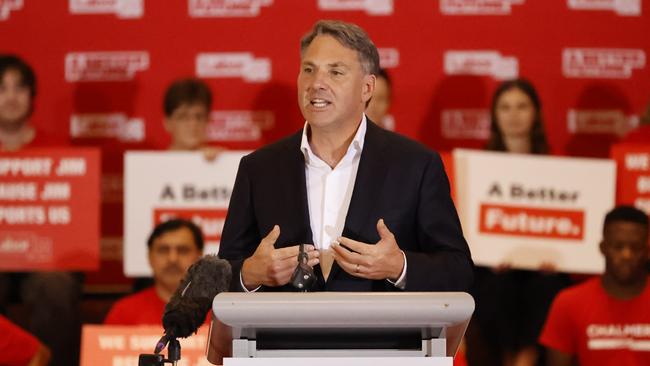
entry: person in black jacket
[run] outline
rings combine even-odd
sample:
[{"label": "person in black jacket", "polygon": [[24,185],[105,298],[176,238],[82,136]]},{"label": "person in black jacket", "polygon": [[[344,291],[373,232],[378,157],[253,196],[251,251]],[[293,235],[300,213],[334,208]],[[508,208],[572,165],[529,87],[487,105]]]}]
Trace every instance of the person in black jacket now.
[{"label": "person in black jacket", "polygon": [[309,265],[313,266],[318,279],[315,290],[342,291],[461,291],[469,288],[473,275],[473,264],[450,193],[449,183],[439,155],[416,142],[382,129],[369,121],[363,112],[372,96],[379,65],[377,49],[364,31],[356,25],[337,21],[320,21],[301,41],[301,68],[298,78],[298,102],[306,122],[302,131],[256,151],[241,160],[221,240],[219,255],[230,261],[233,269],[232,291],[293,290],[289,282],[297,263],[298,244],[308,244]]}]

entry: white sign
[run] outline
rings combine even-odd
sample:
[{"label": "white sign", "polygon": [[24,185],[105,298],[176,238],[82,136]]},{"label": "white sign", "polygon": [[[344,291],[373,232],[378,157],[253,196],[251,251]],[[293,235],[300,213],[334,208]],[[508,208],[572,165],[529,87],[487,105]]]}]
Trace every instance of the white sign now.
[{"label": "white sign", "polygon": [[201,153],[195,152],[129,152],[125,153],[124,246],[124,271],[127,276],[149,276],[151,272],[147,259],[147,238],[156,224],[177,217],[191,219],[202,229],[205,239],[204,253],[216,253],[240,159],[248,152],[232,151],[220,154],[214,162],[207,161]]},{"label": "white sign", "polygon": [[490,76],[497,80],[512,79],[518,77],[518,58],[510,56],[503,56],[498,52],[494,50],[486,50],[464,51],[451,50],[444,53],[444,71],[445,75],[471,75]]},{"label": "white sign", "polygon": [[573,134],[585,133],[596,134],[614,134],[622,136],[635,128],[639,125],[639,116],[635,115],[625,115],[624,111],[617,109],[569,109],[567,113],[567,130]]},{"label": "white sign", "polygon": [[364,11],[369,15],[380,15],[384,16],[393,14],[394,9],[393,0],[318,0],[318,9],[324,11]]},{"label": "white sign", "polygon": [[19,10],[23,8],[23,0],[0,0],[0,21],[3,21],[9,19],[10,12],[13,11]]},{"label": "white sign", "polygon": [[261,141],[263,130],[270,130],[275,124],[275,114],[271,111],[235,110],[221,110],[212,112],[210,122],[207,127],[207,139],[214,142],[235,141]]},{"label": "white sign", "polygon": [[261,7],[265,6],[267,7],[273,5],[273,0],[189,0],[188,7],[189,17],[256,17],[260,15]]},{"label": "white sign", "polygon": [[267,81],[271,79],[272,66],[270,58],[255,58],[252,53],[242,52],[216,52],[214,53],[199,53],[196,57],[196,76],[202,78],[242,78],[245,82],[258,83]]},{"label": "white sign", "polygon": [[149,69],[149,56],[148,52],[142,51],[100,51],[96,52],[71,52],[65,55],[65,79],[69,82],[92,81],[126,81],[133,80],[137,72],[143,71]]},{"label": "white sign", "polygon": [[125,142],[139,142],[144,140],[145,136],[145,124],[143,118],[130,118],[124,113],[118,112],[114,113],[73,114],[70,119],[70,136],[74,139],[115,139]]},{"label": "white sign", "polygon": [[520,5],[524,3],[524,0],[440,0],[440,10],[442,14],[447,15],[507,15],[511,14],[513,5]]},{"label": "white sign", "polygon": [[644,49],[612,49],[590,48],[564,48],[562,54],[562,71],[564,76],[568,78],[598,78],[627,79],[631,78],[634,69],[643,69],[646,64],[646,55]]},{"label": "white sign", "polygon": [[398,48],[378,48],[379,57],[380,61],[380,67],[384,69],[396,68],[399,64],[400,60],[400,54]]},{"label": "white sign", "polygon": [[610,160],[546,157],[463,150],[455,150],[453,154],[456,174],[456,201],[464,232],[476,264],[490,266],[509,264],[516,268],[537,270],[542,264],[551,263],[560,271],[580,273],[603,273],[604,261],[598,247],[601,238],[602,224],[606,213],[615,206],[615,163]]},{"label": "white sign", "polygon": [[144,5],[143,0],[69,0],[69,12],[72,14],[114,14],[119,18],[141,18],[144,14]]},{"label": "white sign", "polygon": [[617,14],[623,16],[640,16],[642,11],[641,0],[567,0],[567,5],[569,9],[580,10],[604,10],[613,11]]},{"label": "white sign", "polygon": [[443,137],[447,139],[467,139],[488,140],[490,132],[490,111],[486,109],[445,109],[441,111],[441,132]]}]

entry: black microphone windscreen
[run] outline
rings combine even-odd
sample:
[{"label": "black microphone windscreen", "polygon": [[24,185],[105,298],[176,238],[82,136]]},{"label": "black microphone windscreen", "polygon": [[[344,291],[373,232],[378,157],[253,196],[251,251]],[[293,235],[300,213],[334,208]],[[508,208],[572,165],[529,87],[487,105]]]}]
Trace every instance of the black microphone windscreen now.
[{"label": "black microphone windscreen", "polygon": [[228,291],[232,275],[230,264],[225,260],[219,258],[215,255],[206,255],[193,264],[188,270],[184,278],[165,308],[162,321],[166,333],[176,337],[188,337],[198,329],[204,322],[207,314],[210,310],[214,298],[219,292]]}]

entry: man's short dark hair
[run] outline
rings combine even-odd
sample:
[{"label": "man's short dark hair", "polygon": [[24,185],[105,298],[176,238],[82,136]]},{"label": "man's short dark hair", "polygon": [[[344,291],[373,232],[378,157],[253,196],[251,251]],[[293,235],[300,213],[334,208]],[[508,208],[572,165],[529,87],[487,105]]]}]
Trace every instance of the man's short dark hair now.
[{"label": "man's short dark hair", "polygon": [[8,54],[0,54],[0,78],[4,77],[6,72],[12,70],[17,71],[20,75],[22,85],[29,88],[31,97],[34,98],[36,94],[36,77],[32,67],[16,55]]},{"label": "man's short dark hair", "polygon": [[615,222],[627,222],[636,223],[644,226],[647,232],[649,227],[648,216],[644,212],[632,206],[624,205],[620,205],[609,211],[605,217],[603,228],[603,232],[604,234],[608,225]]},{"label": "man's short dark hair", "polygon": [[357,51],[360,62],[365,73],[368,74],[377,75],[379,71],[379,57],[378,50],[365,31],[355,24],[334,20],[321,20],[314,25],[311,31],[302,38],[300,46],[301,56],[314,39],[320,35],[330,35],[347,48]]},{"label": "man's short dark hair", "polygon": [[150,235],[147,241],[147,245],[150,250],[154,241],[161,236],[166,233],[178,230],[184,228],[188,228],[191,232],[196,246],[201,252],[204,247],[204,241],[203,234],[200,228],[190,220],[182,219],[176,218],[178,219],[172,219],[161,223],[156,226]]},{"label": "man's short dark hair", "polygon": [[385,80],[388,87],[390,90],[392,87],[392,82],[391,78],[386,69],[382,68],[380,68],[376,76],[378,77],[376,78],[382,78]]},{"label": "man's short dark hair", "polygon": [[212,93],[208,85],[199,79],[189,78],[175,81],[169,86],[165,93],[163,105],[165,116],[170,117],[177,108],[184,104],[200,104],[205,106],[207,111],[210,111],[212,106]]}]

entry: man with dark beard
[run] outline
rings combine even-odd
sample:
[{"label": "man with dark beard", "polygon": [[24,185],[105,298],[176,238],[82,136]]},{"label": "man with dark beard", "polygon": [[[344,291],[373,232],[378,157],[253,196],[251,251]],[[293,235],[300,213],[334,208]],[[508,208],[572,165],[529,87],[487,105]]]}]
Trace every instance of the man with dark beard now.
[{"label": "man with dark beard", "polygon": [[578,364],[582,366],[595,365],[650,365],[650,288],[647,271],[649,227],[648,218],[644,212],[629,206],[619,206],[608,213],[605,219],[600,250],[605,258],[605,274],[560,292],[552,306],[544,329],[540,338],[540,343],[548,348],[548,365],[567,366]]},{"label": "man with dark beard", "polygon": [[165,305],[170,299],[189,267],[201,257],[204,245],[203,235],[200,229],[190,221],[182,219],[173,219],[162,223],[155,227],[147,242],[148,248],[148,257],[153,273],[154,285],[135,294],[125,297],[114,304],[103,323],[110,325],[160,325]]}]

